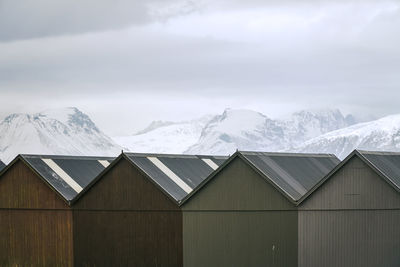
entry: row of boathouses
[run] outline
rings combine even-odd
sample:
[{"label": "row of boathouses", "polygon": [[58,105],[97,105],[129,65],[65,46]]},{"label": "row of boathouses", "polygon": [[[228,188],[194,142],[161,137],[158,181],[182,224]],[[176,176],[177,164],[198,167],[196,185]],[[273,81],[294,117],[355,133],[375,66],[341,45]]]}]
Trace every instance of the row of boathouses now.
[{"label": "row of boathouses", "polygon": [[0,172],[0,266],[272,266],[292,267],[351,266],[373,267],[378,266],[400,266],[400,153],[355,151],[341,162],[332,154],[316,154],[238,152],[230,157],[183,155],[123,153],[117,158],[37,155],[19,155]]}]

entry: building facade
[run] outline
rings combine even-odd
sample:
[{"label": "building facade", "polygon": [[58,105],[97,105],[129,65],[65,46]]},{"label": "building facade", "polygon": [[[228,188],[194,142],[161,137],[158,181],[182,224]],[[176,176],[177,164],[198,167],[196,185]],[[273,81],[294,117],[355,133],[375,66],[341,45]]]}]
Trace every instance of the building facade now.
[{"label": "building facade", "polygon": [[145,154],[124,153],[114,161],[104,174],[97,178],[93,185],[73,204],[74,224],[74,255],[76,263],[88,266],[183,266],[183,259],[182,212],[180,207],[181,201],[227,159],[223,157],[179,155]]},{"label": "building facade", "polygon": [[100,173],[111,160],[110,158],[75,157],[51,156],[20,155],[3,170],[0,175],[0,266],[73,266],[74,255],[73,236],[73,213],[70,204],[83,188]]},{"label": "building facade", "polygon": [[293,154],[281,153],[237,152],[215,174],[210,177],[194,192],[183,202],[183,261],[185,266],[278,266],[291,267],[297,266],[298,244],[298,222],[297,201],[303,196],[340,162],[332,155]]},{"label": "building facade", "polygon": [[400,153],[354,151],[304,199],[299,206],[299,214],[298,218],[299,226],[299,266],[304,267],[340,266],[347,267],[372,267],[383,266],[390,267],[399,266],[400,262],[400,196],[399,192],[400,184]]}]

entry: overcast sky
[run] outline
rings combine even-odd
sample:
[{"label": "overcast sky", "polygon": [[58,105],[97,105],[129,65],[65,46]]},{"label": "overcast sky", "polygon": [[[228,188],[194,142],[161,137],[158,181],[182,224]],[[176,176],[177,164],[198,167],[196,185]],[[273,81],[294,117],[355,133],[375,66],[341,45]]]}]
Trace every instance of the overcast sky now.
[{"label": "overcast sky", "polygon": [[82,0],[78,1],[60,0],[0,0],[0,117],[16,112],[37,112],[44,109],[68,106],[76,106],[91,116],[101,129],[112,135],[129,134],[144,127],[153,120],[184,120],[211,113],[220,113],[226,108],[251,108],[272,117],[280,116],[300,109],[317,108],[339,108],[344,113],[380,116],[400,112],[400,1],[339,1],[308,0],[302,1],[279,0],[181,0]]}]

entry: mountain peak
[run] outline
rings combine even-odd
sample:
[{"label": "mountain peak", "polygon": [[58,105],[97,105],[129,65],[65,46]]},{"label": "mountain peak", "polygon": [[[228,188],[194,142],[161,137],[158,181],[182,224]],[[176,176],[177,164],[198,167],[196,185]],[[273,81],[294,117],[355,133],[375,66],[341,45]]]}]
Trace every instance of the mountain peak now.
[{"label": "mountain peak", "polygon": [[252,110],[240,109],[226,109],[223,113],[212,120],[203,130],[198,143],[188,149],[185,153],[198,154],[230,154],[236,150],[276,151],[288,149],[321,134],[348,126],[347,122],[341,112],[337,109],[304,110],[294,113],[289,118],[274,120],[269,118],[263,114]]},{"label": "mountain peak", "polygon": [[345,128],[332,131],[309,140],[295,149],[295,151],[302,152],[332,153],[343,159],[354,149],[375,150],[400,151],[400,114],[395,115],[390,115],[374,121],[366,122],[355,124]]},{"label": "mountain peak", "polygon": [[45,110],[37,114],[44,116],[46,116],[50,118],[55,119],[63,123],[67,123],[70,119],[73,116],[77,114],[81,115],[85,115],[79,109],[75,107],[65,107],[67,108],[49,109]]},{"label": "mountain peak", "polygon": [[1,158],[7,162],[11,160],[18,154],[54,154],[77,155],[96,155],[113,156],[118,154],[120,147],[116,144],[107,136],[98,129],[88,116],[75,107],[68,108],[53,109],[34,114],[12,114],[6,117],[0,124],[0,144]]}]

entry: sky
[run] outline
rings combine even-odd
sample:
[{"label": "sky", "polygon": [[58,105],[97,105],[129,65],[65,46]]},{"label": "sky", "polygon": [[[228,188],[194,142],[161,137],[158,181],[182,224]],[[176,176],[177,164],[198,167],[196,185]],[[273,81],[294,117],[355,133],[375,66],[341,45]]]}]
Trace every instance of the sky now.
[{"label": "sky", "polygon": [[219,114],[226,108],[243,108],[257,110],[271,117],[278,117],[301,109],[338,108],[345,114],[351,113],[361,117],[379,117],[400,112],[400,1],[306,0],[302,1],[284,0],[84,0],[77,1],[61,0],[0,0],[0,118],[12,113],[32,113],[51,108],[74,106],[88,114],[102,130],[111,135],[126,135],[141,129],[154,120],[188,120],[207,114]]}]

